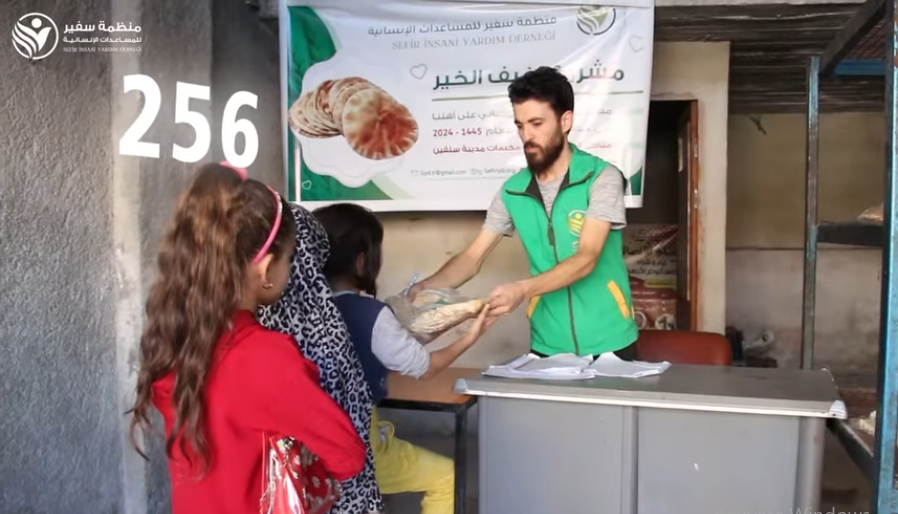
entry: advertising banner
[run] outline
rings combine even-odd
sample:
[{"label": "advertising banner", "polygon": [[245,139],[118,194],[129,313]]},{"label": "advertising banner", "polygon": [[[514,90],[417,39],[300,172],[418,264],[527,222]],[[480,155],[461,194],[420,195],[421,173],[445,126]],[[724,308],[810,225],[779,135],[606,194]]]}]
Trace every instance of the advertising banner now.
[{"label": "advertising banner", "polygon": [[542,66],[555,67],[568,77],[575,91],[574,122],[570,142],[618,166],[628,178],[625,202],[629,208],[641,207],[644,185],[643,171],[652,67],[654,4],[586,6],[516,3],[492,4],[463,1],[411,0],[282,0],[281,12],[284,145],[290,199],[311,207],[342,201],[355,201],[377,211],[437,211],[484,210],[505,179],[526,165],[507,92],[508,84],[526,71]]}]

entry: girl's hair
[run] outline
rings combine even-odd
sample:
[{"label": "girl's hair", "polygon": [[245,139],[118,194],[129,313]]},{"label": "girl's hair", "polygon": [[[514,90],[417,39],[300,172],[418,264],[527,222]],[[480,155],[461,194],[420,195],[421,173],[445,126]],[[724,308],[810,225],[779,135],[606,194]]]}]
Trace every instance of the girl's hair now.
[{"label": "girl's hair", "polygon": [[[341,278],[351,280],[355,287],[368,294],[377,297],[376,280],[381,268],[381,247],[383,239],[383,227],[375,215],[369,210],[359,205],[348,203],[339,203],[316,209],[313,213],[326,231],[331,249],[330,254],[324,268],[324,274],[330,280]],[[363,253],[365,257],[363,269],[360,274],[357,268],[357,258]]]},{"label": "girl's hair", "polygon": [[205,430],[204,388],[209,374],[216,342],[226,331],[243,295],[248,268],[271,235],[280,207],[282,215],[268,252],[278,260],[294,248],[295,221],[287,204],[267,186],[255,180],[242,178],[235,169],[217,164],[207,164],[200,169],[193,182],[180,199],[158,256],[158,276],[150,292],[146,306],[147,322],[140,343],[140,368],[131,428],[132,442],[139,453],[146,458],[134,439],[136,426],[151,427],[148,415],[152,402],[152,385],[172,371],[176,372],[173,399],[176,415],[173,429],[166,442],[166,453],[171,456],[175,439],[180,436],[179,449],[190,464],[198,456],[204,472],[210,461],[210,446]]}]

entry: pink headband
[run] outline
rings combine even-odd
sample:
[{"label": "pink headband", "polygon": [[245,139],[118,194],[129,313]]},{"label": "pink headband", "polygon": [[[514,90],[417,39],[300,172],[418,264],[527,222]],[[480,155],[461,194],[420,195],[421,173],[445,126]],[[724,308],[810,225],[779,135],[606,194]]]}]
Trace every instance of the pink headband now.
[{"label": "pink headband", "polygon": [[[269,187],[275,198],[277,207],[275,219],[273,223],[269,234],[265,242],[252,260],[252,264],[258,264],[267,253],[277,234],[282,221],[283,209],[283,204],[279,195],[275,190]],[[220,164],[232,169],[245,181],[248,177],[248,171],[244,168],[240,168],[233,166],[226,161],[222,161]]]}]

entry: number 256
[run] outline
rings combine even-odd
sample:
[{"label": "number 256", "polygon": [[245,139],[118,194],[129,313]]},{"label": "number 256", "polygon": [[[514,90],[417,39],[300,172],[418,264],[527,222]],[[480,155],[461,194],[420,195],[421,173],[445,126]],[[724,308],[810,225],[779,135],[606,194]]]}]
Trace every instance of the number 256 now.
[{"label": "number 256", "polygon": [[[253,163],[258,155],[259,139],[256,129],[250,120],[236,118],[240,107],[247,106],[257,108],[258,96],[245,91],[238,91],[228,99],[223,112],[221,127],[221,143],[226,160],[233,165],[239,167],[247,167]],[[161,91],[155,80],[147,75],[134,74],[124,76],[124,93],[137,90],[144,95],[144,106],[140,113],[119,141],[119,154],[152,158],[160,158],[160,144],[141,140],[157,118],[161,105]],[[172,156],[181,162],[190,163],[198,162],[208,154],[211,143],[211,128],[209,122],[204,115],[190,110],[189,105],[191,99],[210,101],[211,96],[210,87],[177,81],[176,86],[174,123],[187,123],[192,127],[196,135],[194,143],[187,148],[173,143]],[[239,155],[236,150],[236,136],[243,133],[245,142],[243,153]]]}]

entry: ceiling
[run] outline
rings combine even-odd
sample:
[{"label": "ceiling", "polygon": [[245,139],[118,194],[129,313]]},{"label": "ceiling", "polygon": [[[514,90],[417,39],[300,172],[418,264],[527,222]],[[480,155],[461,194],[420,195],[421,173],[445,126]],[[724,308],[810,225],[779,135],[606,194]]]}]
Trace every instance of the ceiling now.
[{"label": "ceiling", "polygon": [[[784,112],[804,112],[806,108],[806,68],[810,56],[819,55],[860,5],[854,4],[781,5],[741,5],[656,8],[656,41],[731,41],[729,103],[731,112],[756,114]],[[883,110],[884,80],[880,77],[844,77],[821,79],[820,107],[822,112]]]},{"label": "ceiling", "polygon": [[[680,6],[656,6],[655,41],[731,41],[729,106],[731,112],[754,114],[790,112],[804,112],[806,108],[806,67],[810,56],[819,55],[839,30],[861,6],[857,3],[839,4],[817,4],[799,5],[775,4]],[[884,83],[883,77],[842,77],[821,80],[820,107],[823,112],[848,111],[874,111],[883,109]],[[272,28],[276,27],[275,0],[248,0],[259,10],[259,14]]]}]

